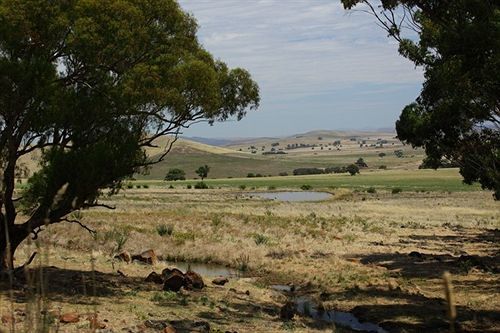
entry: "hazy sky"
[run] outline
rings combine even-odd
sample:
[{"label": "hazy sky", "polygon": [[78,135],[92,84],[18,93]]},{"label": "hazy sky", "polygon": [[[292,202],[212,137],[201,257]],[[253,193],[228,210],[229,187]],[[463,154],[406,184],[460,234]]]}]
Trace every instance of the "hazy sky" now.
[{"label": "hazy sky", "polygon": [[224,137],[279,136],[319,129],[372,129],[393,126],[402,108],[418,96],[423,79],[421,72],[397,53],[397,44],[388,38],[369,15],[360,12],[346,13],[338,0],[179,0],[181,6],[196,17],[200,26],[198,36],[205,48],[232,67],[242,67],[248,70],[259,84],[261,92],[261,105],[258,111],[250,112],[241,122],[231,121],[210,126],[203,124],[194,126],[183,133],[189,136]]}]

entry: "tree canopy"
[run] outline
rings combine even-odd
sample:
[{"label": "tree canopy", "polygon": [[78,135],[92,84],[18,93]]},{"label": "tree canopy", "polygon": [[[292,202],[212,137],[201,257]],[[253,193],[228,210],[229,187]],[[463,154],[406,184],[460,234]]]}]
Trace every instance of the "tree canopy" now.
[{"label": "tree canopy", "polygon": [[[197,121],[222,121],[232,118],[241,119],[249,109],[257,109],[259,102],[259,89],[247,71],[239,68],[229,69],[223,61],[216,60],[201,46],[196,37],[197,25],[193,17],[182,10],[175,0],[87,0],[83,1],[19,0],[0,0],[0,150],[1,154],[0,253],[3,268],[12,266],[12,253],[21,241],[31,234],[35,237],[45,225],[70,220],[66,217],[73,211],[99,205],[98,198],[107,187],[112,195],[119,189],[122,180],[165,158],[173,141],[182,129]],[[19,198],[15,192],[15,173],[19,158],[34,151],[40,151],[42,156],[40,169],[29,178],[27,190]],[[154,146],[157,138],[168,136],[171,140],[164,152],[151,158],[146,155],[145,148]],[[25,223],[14,223],[21,208],[28,217]],[[8,242],[13,251],[7,251]]]},{"label": "tree canopy", "polygon": [[202,181],[207,177],[210,170],[210,167],[207,165],[203,165],[205,166],[200,166],[199,168],[195,170],[196,174],[200,177]]},{"label": "tree canopy", "polygon": [[170,168],[165,177],[165,180],[170,181],[184,180],[186,179],[186,175],[184,170],[177,168],[172,168],[171,170]]},{"label": "tree canopy", "polygon": [[500,199],[500,2],[491,0],[458,0],[454,1],[402,0],[384,0],[380,2],[361,0],[341,0],[346,9],[361,8],[374,16],[378,24],[393,38],[398,41],[400,54],[423,68],[425,80],[420,94],[416,101],[406,106],[396,124],[397,133],[400,139],[414,146],[424,147],[428,157],[427,164],[437,167],[442,164],[443,159],[459,165],[461,173],[466,183],[479,182],[484,188],[493,190],[496,199]]}]

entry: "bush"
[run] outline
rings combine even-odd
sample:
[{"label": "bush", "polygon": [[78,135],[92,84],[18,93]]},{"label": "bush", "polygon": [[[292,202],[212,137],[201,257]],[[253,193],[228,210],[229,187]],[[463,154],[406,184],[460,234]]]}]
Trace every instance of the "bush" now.
[{"label": "bush", "polygon": [[366,192],[368,193],[372,193],[372,194],[377,192],[375,188],[373,187],[371,187],[367,189]]},{"label": "bush", "polygon": [[247,176],[248,178],[252,178],[256,176],[255,175],[254,173],[248,173]]},{"label": "bush", "polygon": [[399,158],[402,158],[404,155],[404,151],[402,150],[395,150],[394,153],[395,156]]},{"label": "bush", "polygon": [[288,173],[286,172],[281,172],[280,171],[279,176],[288,176]]},{"label": "bush", "polygon": [[347,173],[348,171],[350,175],[353,176],[360,173],[359,168],[356,164],[352,164],[346,167]]},{"label": "bush", "polygon": [[305,184],[300,187],[302,190],[311,190],[312,188],[312,186],[308,184]]},{"label": "bush", "polygon": [[387,166],[385,165],[380,165],[379,168],[380,169],[386,170],[387,168]]},{"label": "bush", "polygon": [[191,183],[190,185],[189,183],[186,187],[187,189],[191,189],[192,187]]},{"label": "bush", "polygon": [[127,184],[126,187],[128,189],[132,189],[133,188],[133,184]]},{"label": "bush", "polygon": [[326,172],[322,169],[316,168],[300,168],[293,170],[293,174],[296,175],[306,175],[319,174],[323,174]]},{"label": "bush", "polygon": [[346,173],[348,172],[346,168],[347,167],[343,167],[336,166],[332,167],[329,167],[325,169],[325,173],[337,173],[335,174],[342,173]]},{"label": "bush", "polygon": [[264,245],[268,243],[270,238],[262,234],[257,234],[255,235],[254,236],[254,240],[256,245]]},{"label": "bush", "polygon": [[197,182],[194,186],[195,189],[208,189],[208,188],[207,184],[201,181],[202,182]]},{"label": "bush", "polygon": [[361,168],[365,168],[369,166],[365,163],[365,162],[363,158],[360,157],[354,164]]},{"label": "bush", "polygon": [[254,176],[257,177],[263,177],[263,175],[259,173],[258,173]]},{"label": "bush", "polygon": [[276,190],[276,186],[270,185],[272,186],[268,186],[268,190]]},{"label": "bush", "polygon": [[167,173],[164,180],[169,181],[185,180],[185,171],[181,169],[177,168],[172,168],[174,169],[170,169]]},{"label": "bush", "polygon": [[243,184],[239,186],[240,191],[241,190],[245,190],[246,189],[246,185]]},{"label": "bush", "polygon": [[391,192],[393,194],[397,194],[402,192],[402,189],[400,188],[393,188]]},{"label": "bush", "polygon": [[172,225],[166,224],[162,224],[157,226],[156,225],[156,230],[159,235],[163,237],[164,236],[170,236],[173,234],[174,226]]},{"label": "bush", "polygon": [[149,185],[145,184],[142,186],[142,187],[146,189],[149,188]]},{"label": "bush", "polygon": [[171,185],[170,184],[169,189],[174,189],[174,187],[175,186]]}]

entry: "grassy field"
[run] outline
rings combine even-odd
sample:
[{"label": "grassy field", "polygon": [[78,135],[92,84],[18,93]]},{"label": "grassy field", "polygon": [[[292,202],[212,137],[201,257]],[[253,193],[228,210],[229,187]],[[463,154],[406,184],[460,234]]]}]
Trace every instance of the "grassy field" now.
[{"label": "grassy field", "polygon": [[[307,296],[325,308],[352,312],[362,320],[377,323],[390,332],[448,332],[441,275],[445,270],[452,273],[460,332],[497,332],[500,328],[499,314],[500,302],[498,267],[500,246],[500,207],[488,192],[478,191],[442,193],[442,188],[455,189],[459,179],[454,170],[439,170],[432,178],[430,170],[406,174],[392,171],[378,174],[403,187],[405,176],[415,189],[428,177],[426,185],[440,190],[426,193],[405,191],[395,194],[380,190],[375,193],[358,192],[350,188],[329,189],[334,194],[331,200],[316,202],[283,202],[262,200],[241,195],[249,192],[231,188],[198,190],[182,188],[168,189],[160,182],[158,187],[128,189],[102,203],[116,206],[116,210],[92,209],[79,216],[81,222],[98,231],[94,238],[75,224],[58,224],[41,233],[36,241],[27,241],[17,253],[16,261],[19,265],[35,250],[40,252],[32,266],[34,276],[43,276],[43,283],[33,290],[27,285],[16,285],[12,294],[2,288],[0,310],[4,316],[14,313],[17,331],[30,326],[40,309],[52,314],[75,312],[81,315],[79,323],[53,326],[55,332],[89,332],[88,314],[96,313],[112,332],[150,332],[142,326],[149,320],[179,320],[184,323],[207,322],[213,332],[332,332],[332,324],[312,320],[306,316],[297,316],[291,322],[279,319],[280,306],[296,297]],[[221,287],[211,284],[212,276],[204,275],[207,287],[201,291],[163,292],[160,286],[143,281],[150,272],[178,265],[174,262],[211,263],[241,271],[242,277],[230,277],[228,285]],[[112,258],[121,248],[135,254],[151,248],[168,260],[153,267],[137,263],[127,264]],[[295,294],[284,294],[271,289],[274,284],[295,285]],[[446,175],[450,176],[449,185],[435,184]],[[374,172],[371,185],[386,184],[387,179],[378,183]],[[347,177],[356,183],[364,177]],[[335,332],[351,332],[338,327]],[[282,181],[296,181],[285,176]],[[266,178],[251,181],[270,181]],[[353,186],[367,186],[365,182]]]},{"label": "grassy field", "polygon": [[[163,163],[152,168],[149,174],[125,183],[123,190],[113,197],[102,197],[101,202],[117,209],[94,208],[70,217],[96,231],[92,236],[74,222],[50,226],[35,239],[26,240],[16,254],[16,264],[21,265],[34,251],[39,252],[24,280],[0,284],[0,328],[15,332],[51,332],[160,332],[150,327],[157,320],[172,321],[178,332],[195,332],[185,327],[201,322],[210,326],[210,332],[353,332],[347,328],[310,318],[305,311],[288,322],[279,318],[280,310],[285,304],[305,297],[321,309],[351,312],[362,321],[378,324],[388,332],[449,332],[442,272],[451,271],[458,316],[457,332],[498,332],[500,328],[499,254],[500,250],[500,204],[477,185],[464,185],[457,169],[418,170],[423,153],[404,146],[405,158],[395,158],[391,144],[384,158],[378,156],[379,148],[359,147],[356,142],[345,144],[342,151],[315,151],[304,149],[282,156],[265,156],[226,148],[181,141]],[[144,280],[153,271],[160,272],[167,267],[186,268],[196,263],[207,285],[202,291],[183,290],[178,293],[162,291],[162,287]],[[333,194],[329,200],[314,202],[285,202],[259,199],[254,193],[260,191],[300,190],[305,186]],[[276,176],[280,172],[300,167],[323,167],[353,163],[360,156],[370,165],[358,175],[337,174],[302,176]],[[165,260],[153,266],[136,263],[127,264],[114,258],[122,249],[135,254],[151,248]],[[198,183],[193,171],[203,163],[211,166],[206,189],[187,188]],[[191,180],[168,182],[161,180],[170,167],[184,168]],[[233,272],[226,287],[210,283],[215,276],[210,269]],[[79,314],[79,322],[70,324],[61,323],[57,318],[64,313]],[[95,331],[90,323],[96,315],[108,331]],[[274,285],[294,286],[294,292],[276,292]],[[250,172],[274,176],[253,178],[244,177]],[[313,133],[306,139],[313,143],[324,133]],[[156,155],[166,143],[152,149],[147,153]],[[28,159],[26,165],[36,165],[35,159]],[[387,165],[387,170],[379,170],[378,165]]]},{"label": "grassy field", "polygon": [[[216,188],[237,188],[243,185],[247,188],[265,189],[270,187],[278,190],[289,189],[299,189],[304,185],[308,185],[317,190],[331,190],[335,188],[346,188],[363,190],[372,187],[378,190],[391,190],[395,188],[413,192],[420,191],[477,191],[481,188],[477,185],[465,185],[457,169],[440,169],[438,170],[362,170],[360,175],[352,176],[345,174],[271,177],[252,178],[208,179],[204,181],[210,186]],[[142,185],[161,187],[168,187],[185,188],[189,185],[195,185],[200,180],[192,180],[169,182],[150,180],[152,181],[139,180],[131,183],[135,186]]]}]

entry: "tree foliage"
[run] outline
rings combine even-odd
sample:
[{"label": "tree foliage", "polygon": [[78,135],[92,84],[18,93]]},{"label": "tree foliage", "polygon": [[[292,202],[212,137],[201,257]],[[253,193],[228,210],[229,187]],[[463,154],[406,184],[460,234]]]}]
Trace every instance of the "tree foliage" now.
[{"label": "tree foliage", "polygon": [[166,175],[165,178],[166,181],[171,181],[184,180],[186,179],[186,175],[184,170],[177,168],[172,168],[174,169],[169,169],[169,170]]},{"label": "tree foliage", "polygon": [[360,173],[360,171],[359,167],[355,164],[351,164],[346,167],[346,171],[352,176],[353,176]]},{"label": "tree foliage", "polygon": [[200,166],[196,171],[195,169],[196,174],[200,177],[203,182],[204,178],[208,177],[208,174],[210,170],[210,167],[207,165],[203,165],[205,166]]},{"label": "tree foliage", "polygon": [[[67,215],[73,211],[99,205],[98,198],[107,187],[112,195],[119,189],[122,180],[164,158],[171,146],[153,158],[146,157],[145,148],[154,146],[160,137],[169,136],[171,144],[182,129],[197,121],[206,120],[211,122],[243,117],[247,110],[257,108],[259,101],[259,89],[246,70],[230,69],[222,62],[214,59],[199,43],[196,37],[197,26],[195,18],[182,11],[175,0],[117,0],[101,1],[1,0],[0,5],[0,131],[1,175],[0,254],[3,268],[12,266],[12,254],[7,251],[7,239],[13,251],[30,233],[35,237],[44,226],[67,220]],[[41,169],[31,176],[20,207],[14,188],[15,171],[19,158],[34,151],[42,152]],[[21,207],[29,217],[24,223],[14,223]]]},{"label": "tree foliage", "polygon": [[374,16],[379,24],[390,36],[399,42],[399,53],[424,69],[425,81],[420,95],[415,101],[404,108],[396,125],[398,137],[404,141],[418,147],[425,147],[430,164],[438,165],[443,158],[459,165],[461,173],[466,183],[479,182],[484,188],[494,190],[496,199],[500,199],[500,3],[495,0],[458,0],[454,1],[402,0],[384,0],[380,2],[361,0],[341,0],[346,9],[361,8]]}]

